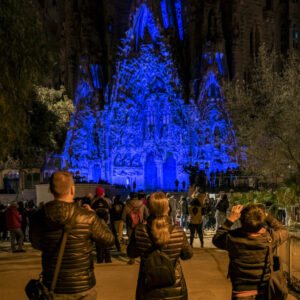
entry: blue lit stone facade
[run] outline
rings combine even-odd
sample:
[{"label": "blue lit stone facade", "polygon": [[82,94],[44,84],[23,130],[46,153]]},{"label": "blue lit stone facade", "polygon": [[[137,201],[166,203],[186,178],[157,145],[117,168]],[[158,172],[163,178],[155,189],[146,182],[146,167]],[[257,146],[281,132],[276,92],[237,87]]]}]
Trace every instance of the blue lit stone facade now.
[{"label": "blue lit stone facade", "polygon": [[[179,180],[181,190],[183,180],[188,184],[188,175],[183,171],[183,166],[198,162],[201,169],[205,169],[207,175],[217,170],[225,172],[228,167],[232,168],[237,166],[235,137],[231,127],[230,120],[223,106],[223,100],[218,81],[219,77],[224,75],[225,64],[223,54],[218,52],[214,53],[208,51],[203,58],[203,78],[199,98],[185,105],[181,95],[181,85],[168,48],[159,32],[159,28],[155,24],[153,16],[144,3],[136,12],[131,28],[121,43],[111,94],[107,93],[106,105],[102,110],[97,104],[97,91],[101,85],[100,66],[81,64],[81,79],[77,88],[75,100],[76,110],[69,130],[64,153],[64,166],[75,173],[80,171],[81,176],[86,176],[87,180],[96,182],[100,179],[110,182],[132,186],[135,181],[137,189],[156,190],[160,188],[166,190],[175,190],[175,179]],[[163,11],[167,10],[165,2],[161,1]],[[165,27],[170,20],[164,22]],[[180,15],[177,11],[177,21]]]}]

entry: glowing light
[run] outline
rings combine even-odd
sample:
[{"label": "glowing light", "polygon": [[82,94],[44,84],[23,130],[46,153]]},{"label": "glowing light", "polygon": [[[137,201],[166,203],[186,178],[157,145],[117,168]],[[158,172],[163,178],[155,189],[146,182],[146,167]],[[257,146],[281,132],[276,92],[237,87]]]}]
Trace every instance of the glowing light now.
[{"label": "glowing light", "polygon": [[167,11],[166,0],[161,0],[160,5],[161,3],[161,11],[163,20],[164,28],[168,28],[169,26],[168,13]]},{"label": "glowing light", "polygon": [[142,4],[135,15],[133,27],[133,33],[135,37],[136,45],[136,51],[138,48],[138,42],[140,37],[143,41],[144,36],[144,32],[147,27],[149,33],[150,33],[152,40],[155,41],[159,37],[159,33],[154,21],[153,16],[149,11],[146,5],[147,4]]},{"label": "glowing light", "polygon": [[173,28],[174,26],[174,18],[173,13],[172,0],[166,0],[167,2],[167,8],[169,17],[170,27]]},{"label": "glowing light", "polygon": [[[114,86],[111,93],[106,93],[106,104],[104,110],[100,109],[94,101],[95,90],[101,87],[99,76],[101,67],[97,65],[90,65],[90,80],[86,77],[89,72],[80,66],[81,78],[78,84],[74,102],[76,109],[69,130],[63,155],[66,166],[74,173],[78,171],[89,180],[97,181],[101,179],[109,182],[127,185],[135,181],[137,190],[142,189],[154,190],[160,188],[167,190],[175,190],[175,180],[188,182],[188,176],[183,170],[183,165],[197,162],[209,177],[210,172],[226,170],[237,166],[234,150],[236,146],[235,137],[228,114],[223,107],[220,86],[217,80],[217,75],[210,70],[203,79],[199,102],[185,105],[181,95],[182,88],[172,61],[172,55],[160,36],[153,17],[146,5],[142,4],[136,13],[132,27],[122,41],[119,50],[119,60],[116,64],[116,72],[114,76]],[[213,62],[211,54],[203,56],[206,64],[221,63],[223,53],[217,53]],[[153,43],[143,43],[144,30],[149,30]],[[135,47],[131,45],[134,37]]]},{"label": "glowing light", "polygon": [[218,64],[219,71],[221,75],[224,75],[224,72],[221,59],[222,59],[223,55],[223,54],[222,52],[220,56],[218,52],[215,54],[217,64]]},{"label": "glowing light", "polygon": [[176,0],[175,2],[175,6],[176,12],[177,22],[179,34],[180,39],[183,40],[183,28],[182,19],[182,15],[181,0]]},{"label": "glowing light", "polygon": [[99,67],[96,63],[96,65],[91,64],[91,73],[93,81],[94,87],[94,88],[98,88],[98,89],[100,88],[99,75],[98,71]]}]

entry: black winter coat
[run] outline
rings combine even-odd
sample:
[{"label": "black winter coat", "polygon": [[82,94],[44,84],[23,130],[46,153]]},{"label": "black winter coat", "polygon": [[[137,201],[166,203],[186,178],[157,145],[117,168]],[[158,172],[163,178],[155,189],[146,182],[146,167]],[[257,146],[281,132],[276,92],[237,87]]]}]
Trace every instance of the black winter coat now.
[{"label": "black winter coat", "polygon": [[141,261],[138,282],[136,293],[136,300],[153,300],[157,299],[162,300],[187,300],[188,298],[186,285],[179,258],[186,260],[191,258],[193,254],[192,249],[187,240],[185,233],[181,227],[173,227],[170,222],[169,230],[171,231],[171,237],[166,246],[161,249],[174,263],[175,267],[176,282],[173,286],[156,289],[147,290],[144,285],[143,265],[146,258],[146,254],[152,246],[152,243],[147,231],[147,226],[151,226],[151,220],[149,217],[148,221],[148,225],[141,224],[137,226],[131,237],[130,243],[127,249],[128,256],[134,258],[141,256]]},{"label": "black winter coat", "polygon": [[213,239],[213,243],[217,247],[228,251],[230,260],[229,269],[229,274],[234,292],[235,291],[242,291],[257,290],[265,288],[270,277],[269,268],[269,263],[263,279],[262,277],[265,264],[265,260],[267,252],[267,248],[270,244],[274,248],[280,245],[288,239],[289,233],[283,225],[275,219],[270,216],[267,217],[266,224],[268,227],[268,231],[262,229],[262,233],[258,235],[252,235],[246,234],[240,227],[234,230],[230,230],[232,223],[227,219],[223,226],[219,228]]},{"label": "black winter coat", "polygon": [[32,216],[31,228],[32,238],[32,246],[37,249],[42,251],[43,282],[49,288],[53,277],[64,226],[72,217],[76,209],[77,215],[75,223],[68,237],[62,263],[54,293],[63,294],[70,294],[83,292],[92,288],[96,282],[94,272],[92,253],[94,241],[102,247],[111,247],[114,243],[114,239],[113,235],[104,221],[98,218],[96,214],[83,208],[75,206],[77,204],[58,201],[53,201],[49,202]]}]

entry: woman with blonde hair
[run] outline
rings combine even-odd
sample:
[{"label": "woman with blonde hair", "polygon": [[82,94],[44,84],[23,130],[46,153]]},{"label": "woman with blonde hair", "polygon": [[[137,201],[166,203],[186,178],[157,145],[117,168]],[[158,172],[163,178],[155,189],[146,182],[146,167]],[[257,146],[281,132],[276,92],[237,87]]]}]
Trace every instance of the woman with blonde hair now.
[{"label": "woman with blonde hair", "polygon": [[[169,202],[165,194],[161,192],[151,194],[149,205],[150,215],[147,220],[147,224],[139,224],[132,235],[127,251],[128,256],[134,258],[141,257],[141,261],[138,281],[136,293],[136,300],[148,300],[160,299],[185,300],[188,298],[186,285],[179,259],[185,260],[191,258],[193,254],[184,232],[182,228],[174,226],[168,214],[169,210]],[[147,276],[147,259],[156,248],[170,261],[175,271],[175,282],[171,285],[158,284],[154,287],[150,287],[146,280]]]}]

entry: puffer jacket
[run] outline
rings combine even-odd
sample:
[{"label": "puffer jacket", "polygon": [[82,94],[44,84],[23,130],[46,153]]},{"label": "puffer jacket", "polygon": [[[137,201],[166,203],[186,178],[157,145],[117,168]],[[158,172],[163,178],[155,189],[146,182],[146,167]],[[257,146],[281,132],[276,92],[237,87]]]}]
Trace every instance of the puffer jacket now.
[{"label": "puffer jacket", "polygon": [[96,282],[94,272],[92,253],[94,241],[103,247],[111,247],[114,243],[114,237],[108,227],[103,220],[99,219],[95,213],[80,207],[76,206],[76,204],[53,200],[49,202],[32,216],[31,228],[32,238],[31,242],[33,247],[42,251],[43,282],[49,288],[53,277],[59,250],[61,238],[62,238],[64,225],[69,222],[76,210],[77,215],[75,219],[75,223],[68,237],[62,262],[55,290],[55,293],[62,294],[70,294],[83,292],[92,288]]},{"label": "puffer jacket", "polygon": [[175,269],[176,281],[173,286],[154,289],[145,289],[144,283],[143,266],[146,258],[146,254],[152,246],[152,242],[148,234],[147,226],[151,227],[151,217],[147,219],[148,225],[143,224],[138,225],[132,235],[127,251],[128,256],[134,258],[141,257],[141,261],[138,282],[136,293],[136,300],[153,300],[157,299],[162,300],[184,300],[188,299],[187,293],[187,289],[179,258],[186,260],[191,258],[193,254],[192,249],[187,240],[185,233],[181,227],[175,227],[171,225],[171,220],[169,217],[169,228],[171,235],[169,242],[161,249],[174,263]]},{"label": "puffer jacket", "polygon": [[288,239],[289,233],[283,225],[275,219],[268,215],[267,222],[267,230],[263,229],[257,234],[247,234],[240,228],[233,230],[229,230],[233,224],[227,219],[223,226],[219,228],[213,239],[213,243],[217,247],[228,251],[230,260],[229,269],[229,276],[232,283],[232,287],[234,291],[246,291],[263,289],[267,285],[270,275],[269,262],[263,277],[263,273],[267,251],[269,245],[275,248],[280,245]]}]

